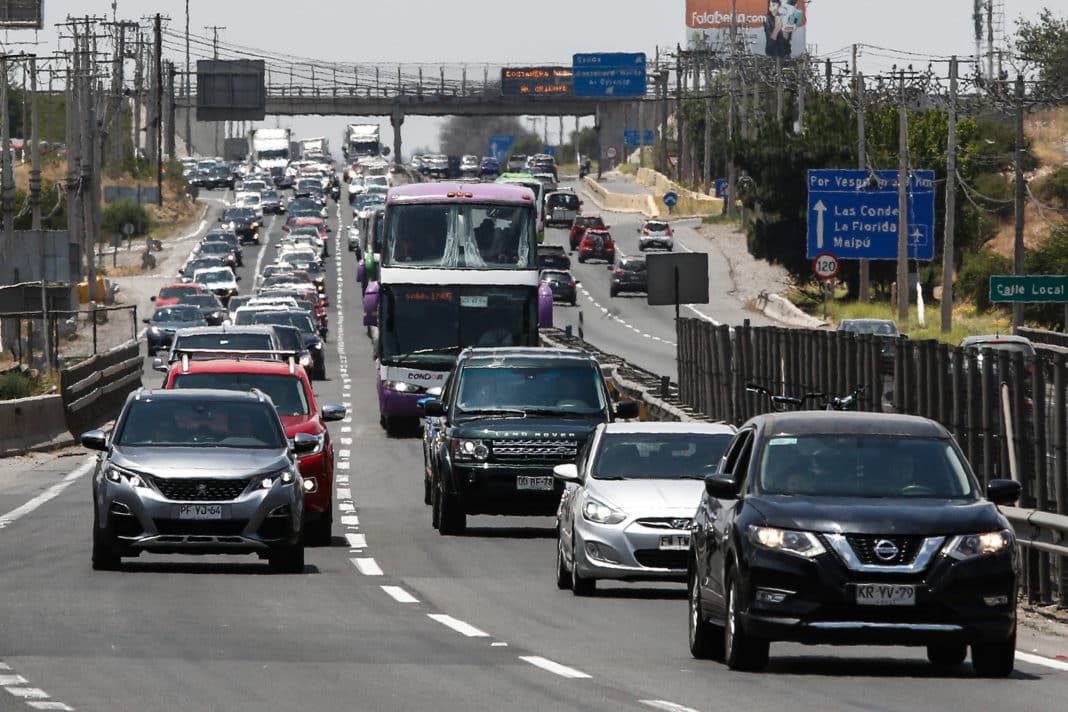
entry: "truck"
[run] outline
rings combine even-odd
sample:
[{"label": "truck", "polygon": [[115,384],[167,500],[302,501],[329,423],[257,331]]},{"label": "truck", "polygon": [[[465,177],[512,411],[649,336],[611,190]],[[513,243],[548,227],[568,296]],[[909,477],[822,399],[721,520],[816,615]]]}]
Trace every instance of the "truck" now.
[{"label": "truck", "polygon": [[328,139],[321,137],[304,139],[299,141],[299,154],[302,159],[308,159],[314,157],[329,157],[329,146]]},{"label": "truck", "polygon": [[343,135],[342,150],[347,160],[354,161],[363,156],[379,156],[381,152],[380,129],[378,124],[349,124],[346,128]]},{"label": "truck", "polygon": [[290,142],[291,138],[291,129],[285,128],[260,128],[249,131],[249,156],[250,168],[268,171],[274,167],[286,167],[292,157]]}]

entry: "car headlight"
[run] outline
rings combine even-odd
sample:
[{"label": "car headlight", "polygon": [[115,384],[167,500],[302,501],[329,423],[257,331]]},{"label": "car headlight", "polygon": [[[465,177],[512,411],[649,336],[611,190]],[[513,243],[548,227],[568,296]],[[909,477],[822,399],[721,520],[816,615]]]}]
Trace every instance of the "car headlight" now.
[{"label": "car headlight", "polygon": [[292,468],[288,467],[262,476],[259,484],[262,489],[270,489],[277,482],[283,485],[291,485],[296,479],[296,471]]},{"label": "car headlight", "polygon": [[483,462],[487,460],[489,456],[489,448],[484,441],[475,439],[454,439],[450,442],[452,458],[459,461],[476,461]]},{"label": "car headlight", "polygon": [[1012,530],[1005,530],[974,534],[960,535],[951,538],[944,548],[944,552],[947,556],[959,560],[966,560],[986,555],[995,554],[1011,547],[1016,542]]},{"label": "car headlight", "polygon": [[310,354],[305,352],[300,357],[299,362],[301,366],[305,367],[309,367],[312,363],[312,358]]},{"label": "car headlight", "polygon": [[155,326],[151,326],[149,330],[149,331],[153,336],[157,336],[161,334],[161,331],[159,327]]},{"label": "car headlight", "polygon": [[625,520],[627,516],[625,512],[593,498],[588,498],[583,505],[582,512],[584,518],[589,521],[600,524],[617,524]]},{"label": "car headlight", "polygon": [[149,486],[145,478],[134,472],[109,464],[105,469],[104,474],[107,480],[117,484],[127,484],[132,487],[137,488],[148,488]]},{"label": "car headlight", "polygon": [[321,350],[322,348],[322,342],[317,342],[310,345],[312,349]]},{"label": "car headlight", "polygon": [[424,387],[402,381],[385,380],[383,383],[384,388],[400,393],[421,393],[425,391]]},{"label": "car headlight", "polygon": [[808,558],[812,558],[824,553],[826,549],[817,537],[813,533],[768,527],[750,525],[748,531],[750,540],[759,547],[770,550],[780,551]]}]

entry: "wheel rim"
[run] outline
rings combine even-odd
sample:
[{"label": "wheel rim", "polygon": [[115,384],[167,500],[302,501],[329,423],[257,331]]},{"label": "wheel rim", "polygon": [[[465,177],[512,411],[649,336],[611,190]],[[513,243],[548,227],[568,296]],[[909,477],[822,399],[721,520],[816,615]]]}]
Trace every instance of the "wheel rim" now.
[{"label": "wheel rim", "polygon": [[728,651],[732,651],[735,634],[735,598],[732,585],[728,590],[727,620],[726,625],[727,647]]},{"label": "wheel rim", "polygon": [[692,580],[690,594],[690,606],[689,633],[691,645],[696,641],[696,633],[699,623],[699,596],[697,579],[695,575]]}]

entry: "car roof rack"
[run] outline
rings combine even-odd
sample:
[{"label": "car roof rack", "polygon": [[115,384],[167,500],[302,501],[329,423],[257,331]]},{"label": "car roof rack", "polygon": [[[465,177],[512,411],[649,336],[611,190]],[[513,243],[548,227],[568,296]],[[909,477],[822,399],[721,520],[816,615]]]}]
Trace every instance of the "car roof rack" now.
[{"label": "car roof rack", "polygon": [[190,355],[209,355],[220,359],[241,360],[266,355],[278,357],[278,360],[284,360],[288,361],[290,373],[295,373],[296,367],[296,360],[300,354],[291,350],[244,350],[201,348],[176,348],[173,353],[177,360],[181,360],[183,374],[189,372]]}]

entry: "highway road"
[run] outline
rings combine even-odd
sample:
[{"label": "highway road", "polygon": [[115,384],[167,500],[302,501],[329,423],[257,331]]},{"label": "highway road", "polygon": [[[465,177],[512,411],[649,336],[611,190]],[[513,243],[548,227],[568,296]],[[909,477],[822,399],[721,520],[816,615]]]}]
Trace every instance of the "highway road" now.
[{"label": "highway road", "polygon": [[[839,648],[774,645],[769,670],[759,674],[731,673],[720,663],[692,660],[686,648],[686,601],[682,585],[601,584],[594,597],[579,599],[553,585],[553,519],[472,517],[466,537],[442,537],[430,527],[430,511],[422,502],[420,442],[414,438],[388,438],[378,426],[371,347],[360,324],[360,302],[353,258],[338,242],[330,260],[331,291],[337,298],[327,360],[329,380],[316,384],[321,401],[345,401],[351,416],[331,426],[340,458],[334,545],[309,551],[303,575],[268,575],[266,564],[252,557],[142,556],[114,574],[90,570],[89,456],[80,450],[0,462],[0,600],[5,601],[0,638],[0,710],[52,709],[109,712],[117,710],[464,710],[738,710],[1061,709],[1068,694],[1068,664],[1052,659],[1061,644],[1021,631],[1020,650],[1035,651],[1009,680],[976,680],[967,666],[939,672],[928,665],[921,649]],[[643,329],[671,336],[660,311],[645,307],[622,312]],[[604,267],[578,267],[584,283],[599,303],[608,299]],[[246,251],[243,289],[266,247]]]}]

